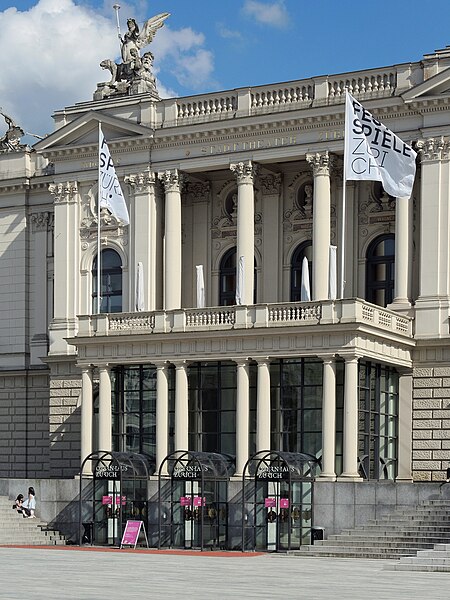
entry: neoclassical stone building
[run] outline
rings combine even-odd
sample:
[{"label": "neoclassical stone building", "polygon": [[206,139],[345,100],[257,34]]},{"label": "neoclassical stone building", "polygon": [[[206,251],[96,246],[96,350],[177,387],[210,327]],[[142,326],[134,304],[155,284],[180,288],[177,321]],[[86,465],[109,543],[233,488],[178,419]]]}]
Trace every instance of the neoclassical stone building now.
[{"label": "neoclassical stone building", "polygon": [[[319,462],[310,486],[316,496],[308,501],[329,531],[356,521],[346,508],[357,505],[362,490],[372,490],[363,519],[375,515],[382,494],[390,493],[389,506],[413,503],[423,492],[432,493],[446,477],[450,447],[450,48],[444,48],[409,64],[160,101],[152,93],[120,94],[70,106],[55,112],[55,132],[31,148],[4,149],[0,154],[0,266],[4,283],[0,297],[1,322],[0,387],[0,474],[3,484],[16,478],[38,481],[72,479],[79,474],[81,460],[97,450],[143,454],[149,457],[148,499],[155,496],[157,473],[173,475],[166,457],[175,451],[222,455],[227,461],[227,503],[238,497],[243,475],[252,475],[249,460],[256,453],[275,452],[284,464],[286,453],[308,455]],[[344,95],[346,88],[375,116],[420,153],[412,198],[389,198],[377,182],[347,182],[346,211],[342,213],[344,129]],[[97,315],[97,142],[100,122],[128,203],[130,226],[123,226],[107,211],[101,212],[101,312]],[[330,246],[337,246],[338,280],[345,279],[343,298],[335,298],[329,284]],[[300,301],[303,258],[308,260],[312,300]],[[203,266],[205,306],[198,306],[197,273]],[[341,268],[342,220],[346,221],[344,273]],[[262,496],[283,495],[270,480]],[[139,311],[136,302],[138,264],[141,270]],[[198,493],[190,480],[180,494]],[[301,502],[290,496],[288,506]]]}]

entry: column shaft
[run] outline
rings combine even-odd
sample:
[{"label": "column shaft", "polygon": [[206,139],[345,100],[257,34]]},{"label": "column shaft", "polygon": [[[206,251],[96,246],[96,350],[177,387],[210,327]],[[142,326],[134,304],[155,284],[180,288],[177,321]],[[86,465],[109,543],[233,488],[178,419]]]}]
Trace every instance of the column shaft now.
[{"label": "column shaft", "polygon": [[[92,368],[82,368],[81,411],[81,463],[92,451],[93,412],[93,395],[92,372]],[[86,473],[91,471],[91,465],[87,463],[84,472]]]},{"label": "column shaft", "polygon": [[396,198],[395,246],[395,295],[393,304],[397,304],[410,305],[410,286],[409,282],[410,266],[410,251],[411,225],[409,221],[411,198]]},{"label": "column shaft", "polygon": [[257,401],[257,419],[256,448],[257,452],[264,450],[270,450],[271,446],[271,413],[270,390],[270,364],[269,360],[258,361]]},{"label": "column shaft", "polygon": [[345,359],[344,401],[344,421],[343,428],[344,432],[343,455],[343,472],[341,477],[349,479],[360,479],[358,468],[358,359],[355,357],[349,359]]},{"label": "column shaft", "polygon": [[314,180],[313,209],[313,238],[312,242],[313,250],[313,257],[312,300],[328,300],[329,275],[330,220],[331,197],[330,182],[330,160],[327,152],[323,154],[306,155],[307,161],[313,166]]},{"label": "column shaft", "polygon": [[175,450],[188,450],[188,381],[186,363],[176,364],[175,406]]},{"label": "column shaft", "polygon": [[164,265],[164,308],[167,310],[179,309],[181,306],[181,282],[182,266],[181,239],[182,235],[181,226],[181,200],[180,181],[177,170],[173,172],[167,171],[158,175],[164,184],[165,192],[165,242]]},{"label": "column shaft", "polygon": [[240,257],[243,257],[244,265],[243,286],[242,284],[240,304],[247,305],[253,304],[254,298],[254,262],[255,258],[254,247],[254,183],[255,168],[249,160],[247,163],[240,163],[230,165],[231,170],[235,172],[237,178],[238,188],[237,213],[237,268],[236,281],[239,282],[239,265]]},{"label": "column shaft", "polygon": [[156,472],[158,472],[161,465],[168,453],[168,376],[167,367],[164,363],[163,365],[157,365],[156,398]]},{"label": "column shaft", "polygon": [[336,476],[335,469],[335,450],[336,428],[336,366],[334,358],[332,359],[324,359],[323,364],[323,396],[322,419],[322,470],[321,477],[335,480]]},{"label": "column shaft", "polygon": [[249,425],[249,374],[248,361],[237,363],[237,395],[236,418],[236,475],[242,475],[244,467],[249,457],[249,443],[248,439]]},{"label": "column shaft", "polygon": [[109,371],[109,368],[105,366],[101,366],[99,369],[99,437],[99,446],[98,450],[107,451],[112,451],[112,418],[111,387],[111,383]]}]

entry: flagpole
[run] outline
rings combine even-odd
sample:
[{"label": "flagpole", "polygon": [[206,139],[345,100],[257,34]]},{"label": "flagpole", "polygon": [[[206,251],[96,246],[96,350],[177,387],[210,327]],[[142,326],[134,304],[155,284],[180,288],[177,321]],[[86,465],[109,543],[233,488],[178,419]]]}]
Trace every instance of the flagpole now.
[{"label": "flagpole", "polygon": [[98,198],[97,207],[98,211],[97,238],[97,314],[100,314],[101,306],[101,241],[100,237],[101,233],[100,223],[101,209],[101,178],[100,157],[101,141],[102,133],[100,120],[98,126],[99,141],[98,160]]},{"label": "flagpole", "polygon": [[[347,175],[345,150],[346,138],[345,132],[344,134],[344,153],[343,176],[342,210],[341,227],[341,240],[340,273],[340,283],[339,298],[344,299],[345,275],[345,242],[346,220],[346,177]],[[344,114],[344,131],[346,131],[346,123],[347,89],[345,93]]]}]

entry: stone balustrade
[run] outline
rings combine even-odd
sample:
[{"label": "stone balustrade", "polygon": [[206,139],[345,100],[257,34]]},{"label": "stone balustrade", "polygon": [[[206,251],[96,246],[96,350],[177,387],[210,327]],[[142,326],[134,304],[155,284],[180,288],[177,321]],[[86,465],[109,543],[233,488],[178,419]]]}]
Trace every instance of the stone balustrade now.
[{"label": "stone balustrade", "polygon": [[411,74],[413,70],[416,74],[422,70],[421,63],[408,63],[390,67],[308,79],[248,88],[243,88],[202,95],[163,100],[156,107],[158,125],[163,128],[194,123],[230,119],[258,114],[266,114],[297,110],[315,106],[342,103],[346,88],[355,98],[366,99],[386,97],[406,91],[412,86]]},{"label": "stone balustrade", "polygon": [[412,320],[391,311],[358,299],[346,299],[335,301],[266,304],[247,306],[213,307],[198,309],[183,309],[168,311],[157,311],[150,313],[122,313],[79,316],[79,324],[78,337],[91,337],[158,333],[231,330],[237,329],[293,327],[307,326],[311,327],[350,323],[365,325],[408,338],[412,338]]}]

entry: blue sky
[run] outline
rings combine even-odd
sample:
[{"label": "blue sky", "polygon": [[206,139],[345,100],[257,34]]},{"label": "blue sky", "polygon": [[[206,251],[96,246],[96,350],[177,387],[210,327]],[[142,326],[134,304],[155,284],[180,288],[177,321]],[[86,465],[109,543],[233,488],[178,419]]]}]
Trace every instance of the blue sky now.
[{"label": "blue sky", "polygon": [[[122,33],[128,17],[134,17],[140,22],[160,12],[171,12],[165,27],[158,32],[152,45],[159,90],[162,96],[182,96],[218,90],[292,80],[420,60],[423,55],[450,44],[450,0],[435,0],[429,3],[417,0],[158,0],[123,2],[119,1]],[[53,131],[51,112],[79,101],[91,100],[97,82],[105,81],[108,76],[98,65],[105,58],[117,58],[119,51],[112,0],[0,0],[0,105],[27,130],[41,135]],[[0,120],[0,134],[6,128]]]}]

